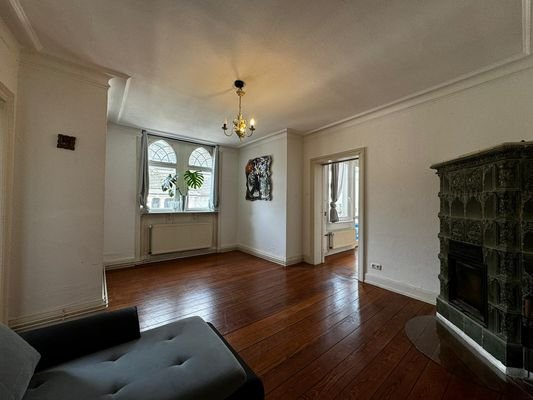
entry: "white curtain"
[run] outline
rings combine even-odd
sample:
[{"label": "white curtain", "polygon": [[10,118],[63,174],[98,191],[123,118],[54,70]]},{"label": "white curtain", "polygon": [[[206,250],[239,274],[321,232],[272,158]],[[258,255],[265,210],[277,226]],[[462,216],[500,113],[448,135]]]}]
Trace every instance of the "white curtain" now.
[{"label": "white curtain", "polygon": [[139,194],[139,202],[140,206],[144,209],[148,209],[147,204],[147,200],[149,189],[149,181],[148,158],[148,137],[147,132],[143,130],[142,132],[140,150],[140,161],[139,182],[138,186]]},{"label": "white curtain", "polygon": [[330,188],[330,200],[329,221],[332,223],[338,222],[339,219],[337,210],[336,209],[336,203],[338,199],[339,177],[339,163],[335,163],[331,165]]},{"label": "white curtain", "polygon": [[346,166],[345,161],[341,163],[335,163],[331,164],[330,191],[330,203],[329,218],[329,222],[334,223],[339,221],[338,212],[336,208],[337,206],[337,202],[342,192],[346,174]]},{"label": "white curtain", "polygon": [[220,146],[216,145],[213,151],[213,163],[212,176],[211,199],[211,208],[215,210],[218,209],[219,203],[218,189],[219,177],[219,147]]}]

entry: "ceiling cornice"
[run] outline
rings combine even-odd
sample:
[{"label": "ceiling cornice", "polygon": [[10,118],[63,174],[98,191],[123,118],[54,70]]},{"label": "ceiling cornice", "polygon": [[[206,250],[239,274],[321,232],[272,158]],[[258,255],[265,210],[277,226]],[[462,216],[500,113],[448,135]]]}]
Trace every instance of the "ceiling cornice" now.
[{"label": "ceiling cornice", "polygon": [[529,69],[533,69],[533,56],[519,56],[503,61],[503,62],[473,73],[465,75],[453,80],[395,101],[358,114],[304,133],[305,136],[324,133],[331,128],[339,128],[356,125],[362,123],[413,107],[426,102],[437,100],[471,88],[477,86]]},{"label": "ceiling cornice", "polygon": [[15,15],[20,26],[25,33],[29,41],[32,45],[34,50],[41,52],[44,48],[37,34],[27,16],[19,0],[8,0],[12,10]]},{"label": "ceiling cornice", "polygon": [[[303,136],[313,135],[334,127],[349,126],[358,124],[415,106],[422,103],[435,100],[472,87],[480,85],[505,76],[519,72],[526,69],[533,68],[533,57],[531,53],[533,11],[532,0],[522,0],[522,51],[517,54],[506,59],[472,72],[404,97],[391,102],[305,132],[303,132]],[[287,131],[285,129],[263,135],[262,137],[239,144],[235,147],[241,148],[270,138]]]}]

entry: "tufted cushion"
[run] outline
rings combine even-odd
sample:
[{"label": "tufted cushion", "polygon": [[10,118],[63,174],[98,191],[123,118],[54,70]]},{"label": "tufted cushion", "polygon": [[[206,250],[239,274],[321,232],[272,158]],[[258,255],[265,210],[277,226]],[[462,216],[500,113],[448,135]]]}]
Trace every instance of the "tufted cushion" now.
[{"label": "tufted cushion", "polygon": [[140,339],[136,340],[95,353],[35,374],[23,400],[72,400],[106,399],[123,400],[160,400],[225,399],[244,383],[246,377],[243,369],[230,351],[204,321],[198,317],[191,317],[143,333]]},{"label": "tufted cushion", "polygon": [[5,325],[0,324],[0,399],[5,400],[21,400],[24,394],[40,358],[40,354],[18,335]]}]

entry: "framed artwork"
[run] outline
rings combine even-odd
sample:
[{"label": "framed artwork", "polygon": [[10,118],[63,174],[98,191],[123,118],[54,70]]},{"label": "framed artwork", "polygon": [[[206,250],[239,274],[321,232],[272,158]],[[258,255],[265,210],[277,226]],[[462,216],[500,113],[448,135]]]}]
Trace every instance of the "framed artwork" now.
[{"label": "framed artwork", "polygon": [[272,156],[263,156],[249,160],[245,167],[246,179],[246,200],[254,201],[257,200],[264,200],[271,201],[272,197],[271,171]]}]

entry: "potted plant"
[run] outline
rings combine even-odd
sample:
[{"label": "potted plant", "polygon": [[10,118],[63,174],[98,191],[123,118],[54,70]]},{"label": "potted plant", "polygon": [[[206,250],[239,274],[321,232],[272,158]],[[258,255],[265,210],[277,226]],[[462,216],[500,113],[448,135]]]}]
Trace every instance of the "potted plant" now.
[{"label": "potted plant", "polygon": [[173,200],[173,207],[176,211],[179,207],[178,201],[174,198],[177,191],[179,194],[181,199],[183,195],[181,191],[177,185],[177,181],[178,175],[176,174],[169,174],[163,181],[161,187],[164,192],[168,192],[169,197]]},{"label": "potted plant", "polygon": [[178,179],[178,174],[169,174],[164,180],[161,187],[163,191],[168,192],[169,197],[173,198],[177,193],[178,191],[179,195],[179,202],[175,202],[175,210],[179,207],[181,211],[185,210],[187,202],[187,195],[188,189],[199,189],[203,185],[204,179],[203,174],[199,171],[195,171],[187,170],[183,175],[183,179],[187,187],[187,191],[184,195],[177,183]]}]

